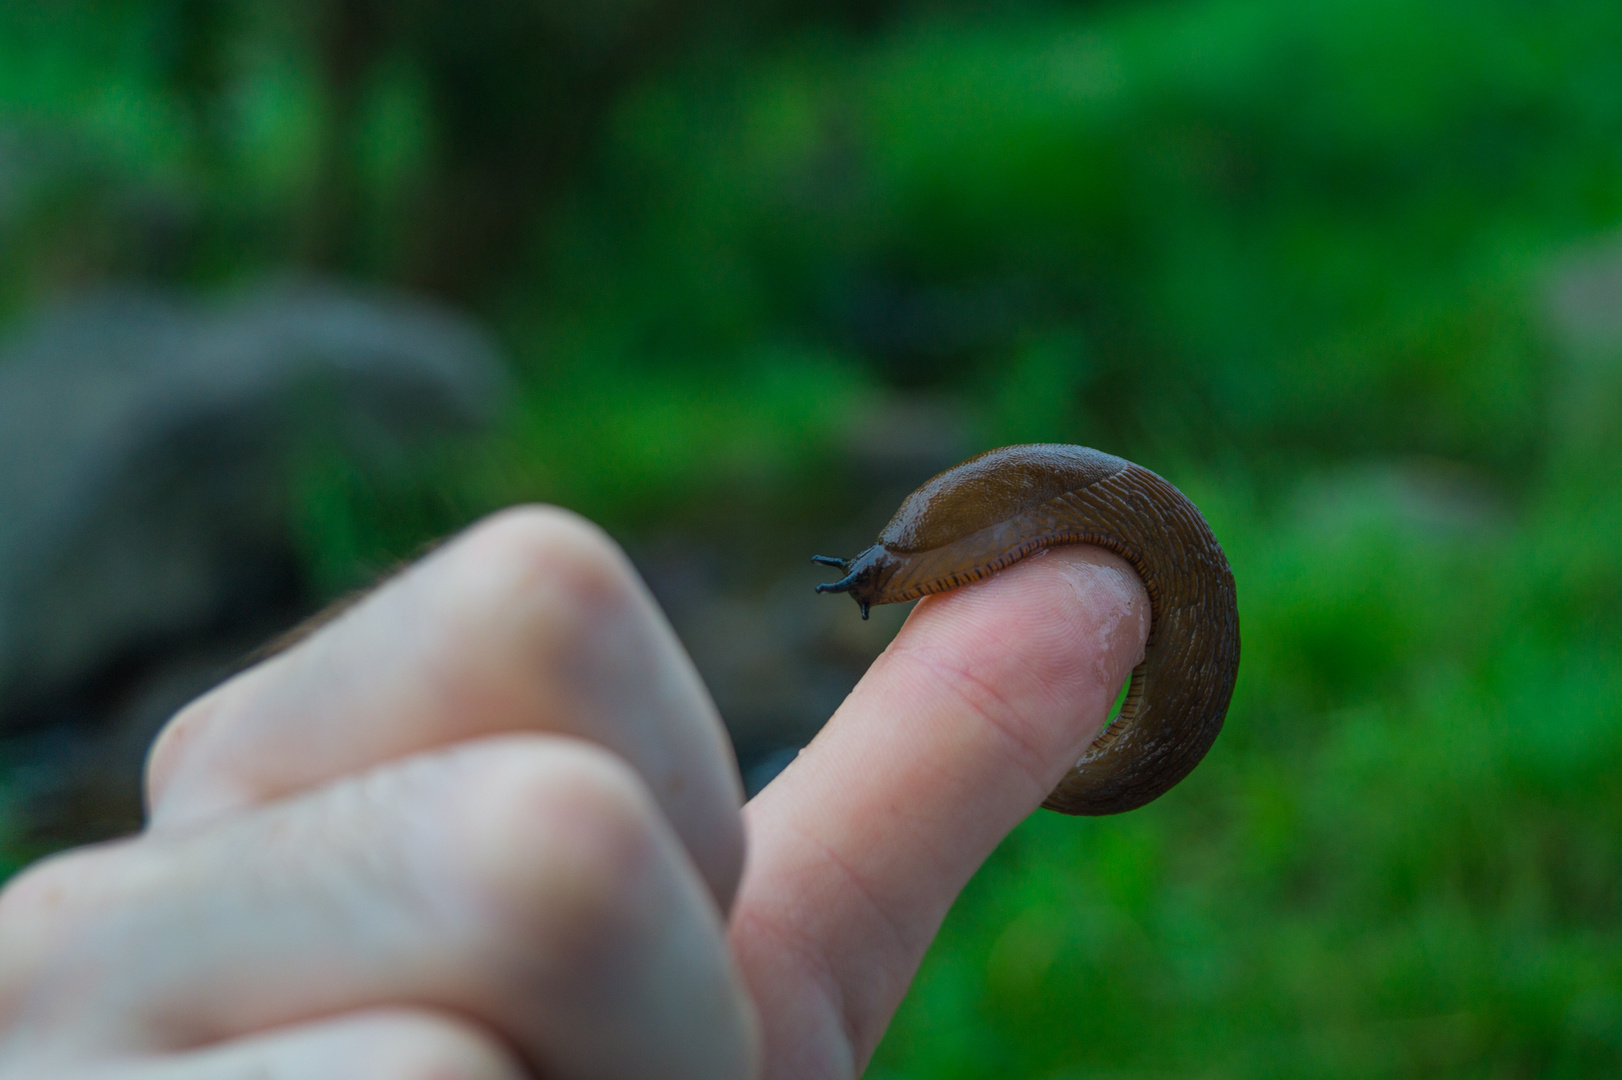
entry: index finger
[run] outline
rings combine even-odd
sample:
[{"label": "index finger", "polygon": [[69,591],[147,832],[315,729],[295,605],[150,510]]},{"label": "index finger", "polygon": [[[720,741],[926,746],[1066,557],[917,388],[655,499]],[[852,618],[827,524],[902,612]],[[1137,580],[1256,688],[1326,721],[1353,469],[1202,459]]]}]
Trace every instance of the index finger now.
[{"label": "index finger", "polygon": [[770,1077],[855,1076],[861,1071],[955,896],[1000,840],[1041,802],[1101,729],[1127,675],[1143,655],[1151,607],[1142,583],[1127,562],[1100,548],[1055,548],[972,587],[921,601],[901,632],[813,743],[745,809],[751,855],[731,927],[731,939],[762,1014]]}]

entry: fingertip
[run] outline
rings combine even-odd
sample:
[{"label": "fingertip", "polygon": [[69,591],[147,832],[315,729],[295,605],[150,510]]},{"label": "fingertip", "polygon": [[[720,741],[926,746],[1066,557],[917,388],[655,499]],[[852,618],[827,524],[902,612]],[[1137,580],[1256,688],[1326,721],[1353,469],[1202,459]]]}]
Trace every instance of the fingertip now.
[{"label": "fingertip", "polygon": [[[889,679],[908,686],[905,692],[931,704],[943,724],[989,722],[1011,738],[1012,748],[1027,750],[1025,765],[1054,783],[1102,726],[1123,682],[1143,656],[1151,620],[1150,600],[1141,579],[1124,559],[1099,547],[1075,546],[1047,551],[974,585],[922,600],[875,671],[881,693]],[[883,670],[895,665],[920,669],[912,672]]]},{"label": "fingertip", "polygon": [[[1093,546],[1074,546],[1048,550],[971,586],[924,599],[896,641],[905,649],[923,647],[973,652],[988,661],[998,652],[1018,661],[1026,676],[1059,692],[1087,691],[1102,686],[1113,694],[1143,655],[1151,623],[1151,607],[1147,590],[1131,565],[1114,553]],[[994,675],[1009,674],[997,666]]]}]

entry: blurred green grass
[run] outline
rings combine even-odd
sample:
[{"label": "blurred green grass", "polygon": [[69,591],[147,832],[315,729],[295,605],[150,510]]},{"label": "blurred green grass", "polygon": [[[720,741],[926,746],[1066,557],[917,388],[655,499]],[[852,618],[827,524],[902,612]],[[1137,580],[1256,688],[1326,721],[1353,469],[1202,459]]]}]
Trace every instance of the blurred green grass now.
[{"label": "blurred green grass", "polygon": [[[1160,470],[1199,501],[1230,554],[1240,589],[1245,658],[1228,728],[1205,764],[1169,798],[1118,820],[1035,816],[1006,842],[957,905],[870,1071],[874,1077],[1572,1077],[1622,1074],[1622,345],[1579,363],[1542,316],[1546,285],[1568,251],[1612,234],[1622,220],[1622,9],[1610,3],[1420,0],[1210,0],[1086,6],[897,5],[870,23],[764,6],[757,26],[675,40],[618,85],[566,181],[538,188],[511,257],[456,294],[491,320],[520,365],[522,396],[495,436],[381,477],[320,457],[298,479],[308,559],[335,591],[474,515],[520,497],[560,500],[633,537],[661,527],[857,514],[861,500],[838,487],[852,423],[899,398],[953,401],[977,445],[1051,439],[1094,444]],[[0,309],[14,312],[67,281],[127,272],[214,286],[293,261],[395,281],[420,281],[423,208],[459,159],[444,82],[422,42],[402,30],[375,56],[345,127],[315,52],[294,23],[248,5],[214,78],[222,105],[199,112],[162,48],[180,9],[155,3],[0,4],[0,118],[70,147],[1,224]],[[359,219],[340,251],[302,246],[327,205],[333,132],[350,134]],[[170,207],[185,241],[157,245],[127,221],[129,201]]]}]

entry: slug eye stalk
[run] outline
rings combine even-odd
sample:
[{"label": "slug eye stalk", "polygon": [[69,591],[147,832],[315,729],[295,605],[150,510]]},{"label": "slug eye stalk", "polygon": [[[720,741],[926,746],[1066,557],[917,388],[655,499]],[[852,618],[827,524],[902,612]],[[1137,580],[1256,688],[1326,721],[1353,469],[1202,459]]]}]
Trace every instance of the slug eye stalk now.
[{"label": "slug eye stalk", "polygon": [[[845,559],[838,557],[817,555],[812,557],[813,563],[834,567],[846,572],[845,576],[836,582],[815,585],[815,591],[820,594],[827,593],[850,592],[857,588],[865,575],[862,568],[852,569],[855,560]],[[869,619],[870,602],[856,596],[863,620]]]}]

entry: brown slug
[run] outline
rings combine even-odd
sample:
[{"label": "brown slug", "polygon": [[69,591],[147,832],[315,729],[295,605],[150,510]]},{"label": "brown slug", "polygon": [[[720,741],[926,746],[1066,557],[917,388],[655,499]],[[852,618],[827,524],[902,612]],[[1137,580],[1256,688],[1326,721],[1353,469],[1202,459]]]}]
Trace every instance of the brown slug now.
[{"label": "brown slug", "polygon": [[1171,484],[1136,464],[1089,448],[1057,444],[1029,444],[990,450],[939,474],[907,497],[873,546],[850,560],[818,555],[813,561],[847,571],[841,580],[817,586],[817,592],[850,592],[866,619],[870,605],[907,601],[972,583],[1049,547],[1091,543],[1117,553],[1134,566],[1151,598],[1151,625],[1143,661],[1134,669],[1119,716],[1101,733],[1043,803],[1049,809],[1080,815],[1114,814],[1141,807],[1168,791],[1200,762],[1220,731],[1236,679],[1240,651],[1234,579],[1223,552],[1198,509]]}]

